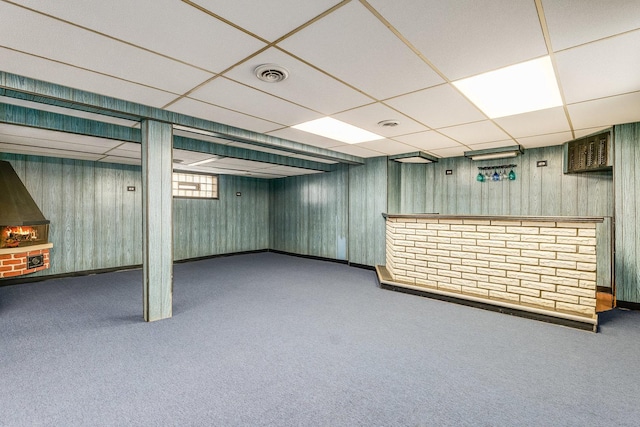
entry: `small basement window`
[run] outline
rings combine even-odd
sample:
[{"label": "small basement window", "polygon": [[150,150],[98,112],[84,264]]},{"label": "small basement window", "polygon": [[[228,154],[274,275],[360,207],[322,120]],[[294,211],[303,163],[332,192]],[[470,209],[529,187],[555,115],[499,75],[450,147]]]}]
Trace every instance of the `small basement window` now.
[{"label": "small basement window", "polygon": [[195,173],[173,172],[173,176],[172,191],[173,197],[180,198],[193,198],[218,199],[218,175]]}]

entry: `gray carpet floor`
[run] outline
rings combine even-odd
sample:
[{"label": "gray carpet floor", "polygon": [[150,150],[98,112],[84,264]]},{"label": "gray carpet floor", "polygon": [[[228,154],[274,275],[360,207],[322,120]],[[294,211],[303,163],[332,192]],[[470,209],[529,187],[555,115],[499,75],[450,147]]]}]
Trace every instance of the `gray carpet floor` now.
[{"label": "gray carpet floor", "polygon": [[262,252],[175,265],[173,319],[149,323],[142,322],[141,272],[137,270],[0,287],[0,426],[478,426],[638,426],[640,421],[640,312],[616,310],[603,314],[599,334],[379,289],[373,272],[339,264]]}]

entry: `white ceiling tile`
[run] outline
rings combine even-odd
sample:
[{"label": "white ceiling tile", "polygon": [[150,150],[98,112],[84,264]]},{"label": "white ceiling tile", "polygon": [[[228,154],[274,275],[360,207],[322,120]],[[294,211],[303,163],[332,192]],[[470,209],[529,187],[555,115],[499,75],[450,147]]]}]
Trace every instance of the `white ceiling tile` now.
[{"label": "white ceiling tile", "polygon": [[275,166],[267,168],[257,171],[263,173],[276,174],[297,175],[322,173],[321,171],[299,168],[284,166]]},{"label": "white ceiling tile", "polygon": [[77,151],[58,150],[53,148],[35,147],[30,146],[5,143],[0,142],[0,152],[8,153],[40,156],[73,159],[95,161],[105,156],[101,154],[94,154]]},{"label": "white ceiling tile", "polygon": [[438,129],[438,131],[455,140],[463,144],[475,144],[487,142],[498,141],[509,139],[509,135],[504,132],[493,123],[490,121],[486,120],[484,121]]},{"label": "white ceiling tile", "polygon": [[578,129],[603,126],[609,126],[640,121],[640,91],[634,93],[568,105],[569,112],[574,128]]},{"label": "white ceiling tile", "polygon": [[433,131],[427,131],[409,135],[405,135],[394,138],[394,139],[422,150],[430,151],[435,149],[459,147],[459,143],[440,133]]},{"label": "white ceiling tile", "polygon": [[[210,167],[223,168],[229,168],[229,167],[242,169],[247,170],[252,169],[250,170],[262,169],[271,165],[263,162],[252,161],[241,159],[227,157],[208,164]],[[202,165],[203,167],[206,165]]]},{"label": "white ceiling tile", "polygon": [[522,138],[517,139],[518,143],[522,145],[525,149],[548,146],[558,145],[563,143],[572,139],[572,132],[561,132],[559,133],[542,135]]},{"label": "white ceiling tile", "polygon": [[162,107],[175,98],[175,94],[170,93],[86,70],[0,47],[0,61],[3,71],[56,84],[67,86],[99,94],[155,107]]},{"label": "white ceiling tile", "polygon": [[0,140],[11,143],[35,146],[47,148],[54,148],[59,150],[78,151],[82,151],[90,153],[103,153],[123,143],[116,140],[55,131],[44,129],[13,125],[0,123]]},{"label": "white ceiling tile", "polygon": [[[232,79],[274,95],[291,101],[327,115],[372,102],[372,99],[294,58],[288,54],[274,48],[271,48],[229,71],[225,76]],[[270,83],[259,80],[253,72],[258,65],[273,63],[283,67],[290,73],[288,79],[278,83]]]},{"label": "white ceiling tile", "polygon": [[[1,1],[0,6],[0,16],[3,16],[3,23],[0,27],[0,36],[3,46],[20,51],[26,51],[42,57],[138,83],[175,93],[184,93],[212,76],[212,74],[129,45],[65,23]],[[29,31],[24,31],[25,27],[29,27]]]},{"label": "white ceiling tile", "polygon": [[[375,103],[337,114],[331,115],[334,118],[385,137],[392,137],[428,130],[425,126],[401,114],[381,103]],[[400,123],[396,126],[388,127],[378,125],[379,122],[385,120],[396,120]]]},{"label": "white ceiling tile", "polygon": [[534,1],[528,0],[501,0],[483,1],[471,0],[453,1],[431,0],[415,0],[403,1],[400,8],[397,0],[369,0],[373,7],[377,10],[405,37],[442,72],[451,80],[453,80],[510,65],[547,54],[547,52]]},{"label": "white ceiling tile", "polygon": [[265,2],[257,2],[253,0],[236,0],[232,1],[222,0],[196,0],[192,2],[197,4],[211,12],[226,19],[267,40],[274,41],[327,10],[340,1],[334,0],[315,0],[311,2],[302,2],[298,0],[272,0]]},{"label": "white ceiling tile", "polygon": [[141,145],[132,143],[125,143],[109,151],[105,154],[112,156],[122,157],[133,158],[141,159]]},{"label": "white ceiling tile", "polygon": [[385,103],[400,111],[418,121],[432,128],[438,128],[472,122],[487,119],[482,113],[451,86],[447,84],[436,87],[423,90],[388,100]]},{"label": "white ceiling tile", "polygon": [[638,70],[640,69],[640,30],[557,53],[556,60],[561,85],[567,104],[640,90],[640,79]]},{"label": "white ceiling tile", "polygon": [[451,157],[456,157],[463,156],[465,151],[468,151],[468,149],[461,145],[457,147],[434,149],[429,152],[438,157],[444,158]]},{"label": "white ceiling tile", "polygon": [[494,119],[497,124],[514,137],[523,137],[551,133],[555,133],[570,130],[563,106],[554,108],[542,110]]},{"label": "white ceiling tile", "polygon": [[[282,127],[281,125],[235,111],[234,111],[204,102],[189,98],[182,98],[166,108],[167,110],[224,124],[244,129],[262,133]],[[186,137],[199,138],[192,134]]]},{"label": "white ceiling tile", "polygon": [[417,150],[413,147],[403,143],[387,139],[382,139],[384,140],[379,140],[366,142],[357,144],[357,146],[371,150],[377,151],[384,154],[389,155],[402,154],[412,152]]},{"label": "white ceiling tile", "polygon": [[78,0],[52,1],[30,0],[22,0],[21,4],[32,7],[65,20],[150,50],[203,68],[213,72],[220,72],[263,47],[264,43],[227,24],[204,13],[184,2],[172,0],[112,0],[105,2]]},{"label": "white ceiling tile", "polygon": [[289,126],[322,117],[321,114],[249,87],[240,84],[224,78],[217,78],[190,94],[191,98],[197,99],[229,109],[242,112],[266,120]]},{"label": "white ceiling tile", "polygon": [[605,130],[611,128],[608,126],[600,126],[602,127],[597,127],[584,129],[574,130],[575,138],[579,138],[597,133],[598,133]]},{"label": "white ceiling tile", "polygon": [[469,151],[470,151],[499,148],[504,147],[517,145],[517,143],[512,140],[506,140],[502,141],[497,141],[484,143],[474,144],[469,144]]},{"label": "white ceiling tile", "polygon": [[361,157],[365,158],[372,157],[384,156],[385,154],[381,152],[367,149],[357,145],[343,144],[344,145],[335,146],[330,148],[331,150],[347,154]]},{"label": "white ceiling tile", "polygon": [[383,99],[442,83],[442,79],[360,3],[355,1],[349,3],[322,19],[305,28],[279,44],[283,48],[370,95],[378,99]]},{"label": "white ceiling tile", "polygon": [[543,0],[543,6],[553,49],[556,51],[635,29],[640,28],[640,0],[612,0],[602,1],[592,0],[588,1],[582,0]]},{"label": "white ceiling tile", "polygon": [[337,145],[338,141],[295,129],[291,128],[284,128],[275,131],[267,132],[270,135],[284,139],[309,145],[321,148],[326,148]]}]

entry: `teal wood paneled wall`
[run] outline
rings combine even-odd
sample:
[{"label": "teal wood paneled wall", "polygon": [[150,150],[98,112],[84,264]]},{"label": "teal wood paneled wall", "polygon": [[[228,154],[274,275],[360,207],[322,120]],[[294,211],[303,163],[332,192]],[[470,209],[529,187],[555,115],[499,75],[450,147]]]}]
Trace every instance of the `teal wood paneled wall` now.
[{"label": "teal wood paneled wall", "polygon": [[299,176],[270,180],[270,222],[271,226],[270,245],[271,249],[300,254],[343,260],[347,260],[348,212],[348,165],[339,165],[337,170],[329,173]]},{"label": "teal wood paneled wall", "polygon": [[616,190],[615,199],[616,219],[615,230],[615,262],[616,294],[618,300],[636,303],[640,303],[640,172],[637,167],[640,163],[640,123],[634,123],[614,127],[615,186]]},{"label": "teal wood paneled wall", "polygon": [[[49,239],[55,245],[51,251],[51,267],[30,277],[52,275],[142,264],[142,196],[140,167],[105,163],[0,153],[0,159],[11,163],[47,219],[51,221]],[[174,260],[243,251],[267,249],[269,244],[269,181],[252,178],[220,175],[220,200],[174,199]],[[136,192],[126,191],[126,186],[136,186]],[[238,198],[235,192],[242,192]]]},{"label": "teal wood paneled wall", "polygon": [[387,211],[388,171],[388,162],[386,157],[366,158],[365,165],[349,166],[349,259],[351,263],[373,266],[379,264],[385,264],[385,220],[381,214]]},{"label": "teal wood paneled wall", "polygon": [[[613,216],[613,180],[611,171],[577,174],[563,174],[563,152],[562,145],[526,150],[524,154],[511,161],[507,159],[477,162],[461,157],[440,159],[436,164],[401,164],[400,184],[400,212],[407,213],[473,214],[488,215],[528,215]],[[505,164],[516,164],[516,181],[477,183],[478,167]],[[537,160],[547,160],[548,167],[536,167]],[[453,170],[453,175],[446,175],[446,169]]]},{"label": "teal wood paneled wall", "polygon": [[[142,219],[141,176],[139,167],[44,157],[6,154],[0,153],[0,159],[10,162],[47,219],[51,220],[49,241],[55,244],[50,253],[50,269],[35,273],[31,276],[41,276],[141,264]],[[126,192],[126,186],[136,186],[136,192]]]},{"label": "teal wood paneled wall", "polygon": [[[254,178],[228,175],[219,175],[219,200],[189,199],[174,198],[174,259],[179,260],[228,253],[268,249],[269,245],[269,181]],[[235,196],[238,191],[242,196]]]}]

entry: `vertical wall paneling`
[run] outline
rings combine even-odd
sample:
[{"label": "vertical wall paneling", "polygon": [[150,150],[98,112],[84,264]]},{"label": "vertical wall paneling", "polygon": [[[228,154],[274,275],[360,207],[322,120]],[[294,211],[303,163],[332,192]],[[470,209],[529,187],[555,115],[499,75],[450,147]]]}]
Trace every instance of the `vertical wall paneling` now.
[{"label": "vertical wall paneling", "polygon": [[387,213],[401,213],[401,163],[389,159],[387,169],[388,169],[387,188]]},{"label": "vertical wall paneling", "polygon": [[[142,169],[143,213],[143,293],[144,321],[153,321],[171,317],[172,313],[173,268],[172,217],[172,128],[171,124],[148,120],[142,120]],[[114,191],[106,182],[104,189],[108,192]],[[107,222],[112,228],[113,222],[108,218]]]},{"label": "vertical wall paneling", "polygon": [[615,227],[615,272],[616,294],[617,299],[628,302],[640,303],[640,230],[638,224],[640,220],[640,196],[640,175],[637,171],[640,160],[640,123],[615,126],[614,131]]},{"label": "vertical wall paneling", "polygon": [[365,165],[349,166],[349,261],[352,263],[372,266],[385,263],[385,223],[382,213],[387,211],[387,157],[376,157],[366,159]]}]

